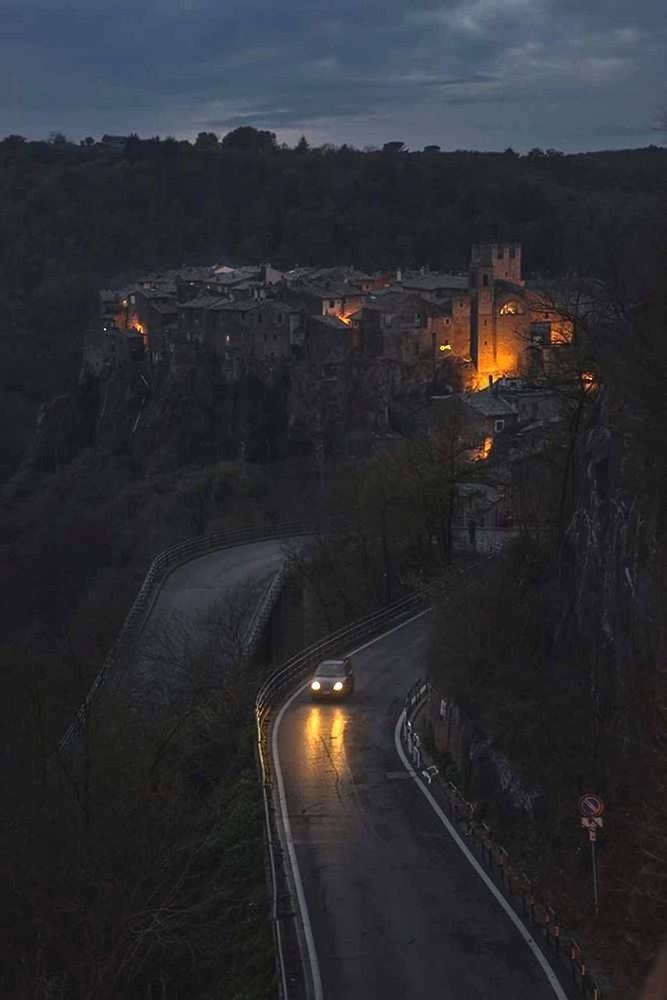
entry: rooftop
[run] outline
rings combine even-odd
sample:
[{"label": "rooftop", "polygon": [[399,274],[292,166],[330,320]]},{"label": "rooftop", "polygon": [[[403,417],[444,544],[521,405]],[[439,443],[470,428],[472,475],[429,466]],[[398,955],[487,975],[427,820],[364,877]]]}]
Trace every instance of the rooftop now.
[{"label": "rooftop", "polygon": [[481,415],[485,417],[490,417],[515,415],[515,410],[513,406],[500,396],[496,394],[494,385],[479,391],[461,394],[461,398]]},{"label": "rooftop", "polygon": [[239,312],[246,312],[258,308],[258,303],[254,300],[244,300],[231,302],[225,299],[219,298],[210,307],[213,311]]},{"label": "rooftop", "polygon": [[363,294],[362,290],[357,286],[340,281],[326,279],[316,283],[312,281],[303,281],[298,290],[302,290],[306,293],[322,299],[359,297]]},{"label": "rooftop", "polygon": [[337,317],[333,316],[315,316],[311,319],[325,324],[335,329],[346,330],[348,329],[348,325]]},{"label": "rooftop", "polygon": [[439,273],[432,273],[413,277],[404,277],[398,284],[407,289],[416,289],[424,291],[453,290],[467,290],[469,284],[467,275],[459,275]]},{"label": "rooftop", "polygon": [[228,302],[228,300],[216,295],[200,295],[193,299],[181,304],[180,308],[190,309],[203,308],[210,308],[216,304]]}]

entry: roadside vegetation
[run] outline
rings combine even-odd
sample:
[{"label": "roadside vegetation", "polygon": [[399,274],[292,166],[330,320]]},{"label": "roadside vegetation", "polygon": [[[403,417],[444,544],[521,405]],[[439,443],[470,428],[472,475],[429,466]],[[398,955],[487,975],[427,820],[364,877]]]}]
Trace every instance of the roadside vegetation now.
[{"label": "roadside vegetation", "polygon": [[[272,992],[274,960],[264,861],[263,806],[254,757],[253,704],[261,674],[240,655],[238,637],[258,594],[242,589],[191,629],[162,630],[160,647],[147,635],[145,650],[153,659],[136,662],[131,675],[121,662],[96,697],[84,725],[68,748],[59,752],[50,741],[21,761],[14,773],[14,790],[6,790],[0,837],[6,930],[0,950],[0,993],[42,999],[73,995],[94,1000],[228,997],[232,1000],[265,1000]],[[140,684],[131,679],[142,672],[174,677],[175,684]]]},{"label": "roadside vegetation", "polygon": [[[433,686],[432,737],[444,769],[456,765],[458,782],[518,866],[528,873],[539,896],[551,904],[584,946],[589,959],[608,975],[610,1000],[634,996],[667,928],[664,785],[667,738],[664,676],[666,576],[664,499],[667,476],[665,457],[665,257],[657,256],[639,284],[629,265],[625,302],[610,289],[613,306],[608,325],[589,340],[597,387],[575,425],[568,447],[560,450],[560,468],[527,464],[533,494],[551,496],[551,507],[560,512],[551,535],[521,538],[497,559],[449,569],[433,592],[436,611],[429,670]],[[577,800],[585,791],[601,794],[606,803],[605,824],[597,843],[600,871],[601,904],[599,917],[594,916],[589,842],[579,823]],[[442,700],[449,708],[440,718]]]}]

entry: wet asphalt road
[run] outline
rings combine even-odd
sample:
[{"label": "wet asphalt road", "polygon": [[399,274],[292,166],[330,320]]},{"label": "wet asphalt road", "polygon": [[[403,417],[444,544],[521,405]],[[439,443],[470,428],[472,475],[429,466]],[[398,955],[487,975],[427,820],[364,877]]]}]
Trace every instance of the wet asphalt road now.
[{"label": "wet asphalt road", "polygon": [[260,581],[278,571],[285,557],[285,540],[278,539],[237,546],[211,553],[190,561],[172,572],[163,586],[151,615],[152,622],[167,622],[173,614],[191,619],[205,612],[213,605],[223,600],[226,594],[236,587],[252,581]]},{"label": "wet asphalt road", "polygon": [[312,704],[308,693],[302,691],[283,713],[275,741],[284,783],[289,821],[309,914],[325,1000],[554,1000],[554,993],[522,937],[453,842],[412,779],[402,767],[394,745],[394,729],[406,690],[424,673],[428,626],[422,618],[367,648],[355,656],[355,692],[349,703]]}]

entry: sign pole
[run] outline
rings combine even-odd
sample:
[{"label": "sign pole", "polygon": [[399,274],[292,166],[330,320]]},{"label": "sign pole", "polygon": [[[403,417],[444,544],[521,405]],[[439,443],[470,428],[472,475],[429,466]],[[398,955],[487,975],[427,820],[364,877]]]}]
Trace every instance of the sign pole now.
[{"label": "sign pole", "polygon": [[596,834],[595,830],[590,830],[589,833],[591,843],[593,881],[594,908],[596,918],[599,914],[599,895],[598,876],[596,850]]},{"label": "sign pole", "polygon": [[586,794],[579,798],[578,804],[581,826],[588,831],[591,848],[593,883],[594,910],[596,918],[599,914],[599,885],[596,849],[597,831],[603,827],[604,821],[602,817],[605,810],[605,804],[600,796],[593,794]]}]

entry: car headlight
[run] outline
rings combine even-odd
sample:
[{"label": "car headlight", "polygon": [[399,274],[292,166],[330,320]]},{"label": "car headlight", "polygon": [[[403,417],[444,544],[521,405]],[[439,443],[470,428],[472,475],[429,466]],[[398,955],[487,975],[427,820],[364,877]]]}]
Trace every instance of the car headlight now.
[{"label": "car headlight", "polygon": [[333,687],[334,691],[341,691],[343,688],[343,682],[339,681],[336,681]]},{"label": "car headlight", "polygon": [[315,691],[319,691],[321,687],[320,682],[316,680],[312,682],[311,686],[311,690]]}]

